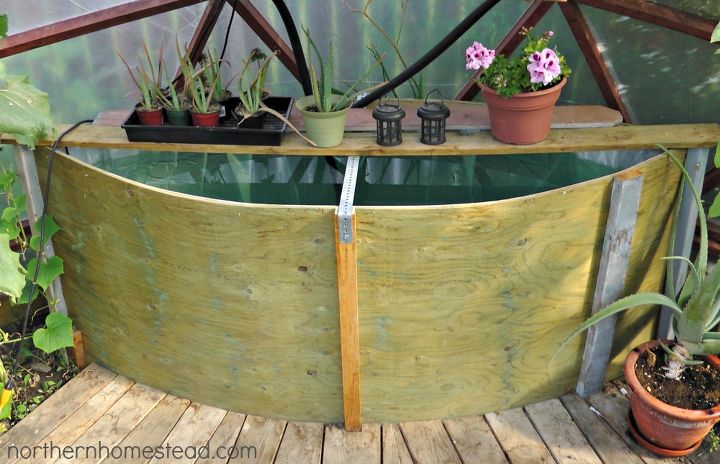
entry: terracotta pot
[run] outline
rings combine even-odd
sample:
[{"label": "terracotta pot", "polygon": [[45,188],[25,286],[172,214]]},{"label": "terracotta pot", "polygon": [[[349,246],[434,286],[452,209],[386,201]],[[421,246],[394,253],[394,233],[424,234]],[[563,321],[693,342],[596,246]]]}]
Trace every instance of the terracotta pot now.
[{"label": "terracotta pot", "polygon": [[[704,410],[689,410],[669,405],[657,399],[644,389],[635,375],[635,364],[640,354],[648,349],[653,349],[659,346],[660,341],[656,340],[641,345],[630,352],[626,359],[624,370],[625,377],[631,390],[630,401],[631,412],[638,432],[651,446],[644,447],[657,454],[668,456],[675,456],[688,454],[697,448],[697,444],[705,437],[720,418],[720,405]],[[706,356],[706,361],[720,371],[720,359],[716,356]],[[672,345],[667,339],[664,343]],[[642,446],[644,440],[638,440]]]},{"label": "terracotta pot", "polygon": [[163,112],[162,108],[151,110],[143,110],[137,107],[136,111],[141,124],[147,126],[162,126],[164,122],[163,117]]},{"label": "terracotta pot", "polygon": [[559,83],[549,89],[533,92],[521,93],[509,98],[502,97],[494,90],[482,84],[479,84],[488,107],[492,135],[501,142],[522,145],[537,143],[546,138],[550,131],[554,107],[568,78],[564,77]]},{"label": "terracotta pot", "polygon": [[219,110],[212,113],[197,113],[191,110],[191,114],[193,125],[199,127],[217,127],[219,124],[220,114]]}]

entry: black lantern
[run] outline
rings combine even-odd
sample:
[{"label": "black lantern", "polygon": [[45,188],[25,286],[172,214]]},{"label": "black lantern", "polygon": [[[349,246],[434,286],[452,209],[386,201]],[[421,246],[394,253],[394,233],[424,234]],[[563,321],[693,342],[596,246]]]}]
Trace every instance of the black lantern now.
[{"label": "black lantern", "polygon": [[[436,89],[434,89],[427,94],[424,105],[417,110],[417,114],[421,120],[421,132],[420,141],[425,144],[432,145],[443,144],[446,140],[446,120],[450,113],[449,108],[445,105],[441,93]],[[442,103],[432,102],[428,103],[427,99],[431,94],[436,92],[442,98]]]},{"label": "black lantern", "polygon": [[405,116],[405,111],[399,106],[399,99],[396,104],[382,103],[372,111],[372,116],[377,122],[377,144],[384,146],[394,146],[402,143],[402,120]]}]

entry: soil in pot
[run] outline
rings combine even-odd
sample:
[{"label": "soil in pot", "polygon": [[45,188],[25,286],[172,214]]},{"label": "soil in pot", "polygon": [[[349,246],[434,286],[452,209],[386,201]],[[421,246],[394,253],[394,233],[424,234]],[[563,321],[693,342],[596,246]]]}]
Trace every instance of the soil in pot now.
[{"label": "soil in pot", "polygon": [[665,353],[661,346],[657,348],[641,353],[635,366],[635,373],[642,386],[653,396],[663,402],[680,408],[698,410],[709,409],[720,403],[720,371],[706,363],[698,365],[687,366],[680,380],[673,380],[665,377],[665,372],[662,368],[665,364]]}]

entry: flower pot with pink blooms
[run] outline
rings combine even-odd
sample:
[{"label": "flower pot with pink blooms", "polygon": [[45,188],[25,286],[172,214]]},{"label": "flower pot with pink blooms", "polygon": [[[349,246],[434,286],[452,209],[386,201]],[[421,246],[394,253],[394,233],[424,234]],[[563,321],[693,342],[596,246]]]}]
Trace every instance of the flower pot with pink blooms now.
[{"label": "flower pot with pink blooms", "polygon": [[549,48],[549,42],[553,34],[551,30],[535,38],[531,29],[524,29],[519,33],[527,38],[527,42],[521,55],[514,57],[496,56],[495,50],[485,48],[481,43],[475,42],[466,51],[466,69],[484,70],[477,81],[488,107],[492,135],[501,142],[522,145],[533,144],[544,140],[550,132],[554,107],[571,71],[564,58],[557,50]]}]

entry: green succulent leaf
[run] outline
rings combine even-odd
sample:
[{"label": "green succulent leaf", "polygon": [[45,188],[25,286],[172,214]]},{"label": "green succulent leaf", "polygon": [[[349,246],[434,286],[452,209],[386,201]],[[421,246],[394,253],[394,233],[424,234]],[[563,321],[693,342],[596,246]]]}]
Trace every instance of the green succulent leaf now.
[{"label": "green succulent leaf", "polygon": [[709,209],[708,214],[709,218],[714,218],[720,216],[720,194],[714,198],[714,199]]},{"label": "green succulent leaf", "polygon": [[6,14],[2,14],[4,15],[0,15],[0,38],[4,38],[7,36],[8,28],[8,19]]},{"label": "green succulent leaf", "polygon": [[46,353],[50,353],[62,348],[73,346],[73,340],[72,321],[69,317],[57,312],[51,312],[46,318],[46,327],[37,329],[33,335],[33,341],[35,346]]},{"label": "green succulent leaf", "polygon": [[[36,283],[44,290],[46,290],[53,280],[61,275],[64,270],[63,261],[59,256],[54,256],[49,258],[46,262],[41,265],[39,271]],[[27,272],[26,279],[31,280],[34,276],[37,263],[37,257],[30,260],[27,266]]]},{"label": "green succulent leaf", "polygon": [[39,232],[41,229],[41,221],[44,221],[45,225],[44,234],[44,241],[43,245],[55,235],[61,229],[56,223],[51,215],[47,215],[38,220],[32,230],[37,231],[37,234],[32,236],[30,240],[30,246],[33,250],[37,252],[40,248],[39,243],[40,238],[39,236]]},{"label": "green succulent leaf", "polygon": [[50,108],[48,95],[30,84],[27,77],[9,76],[6,80],[5,88],[0,88],[0,132],[8,133],[14,136],[18,142],[31,148],[40,140],[54,134],[54,125],[50,117]]},{"label": "green succulent leaf", "polygon": [[710,40],[712,43],[720,41],[720,22],[715,28],[711,36],[711,38]]},{"label": "green succulent leaf", "polygon": [[21,297],[22,291],[25,285],[25,270],[19,262],[20,255],[10,249],[9,245],[10,237],[6,234],[0,232],[0,292],[9,296],[12,303],[14,303]]}]

